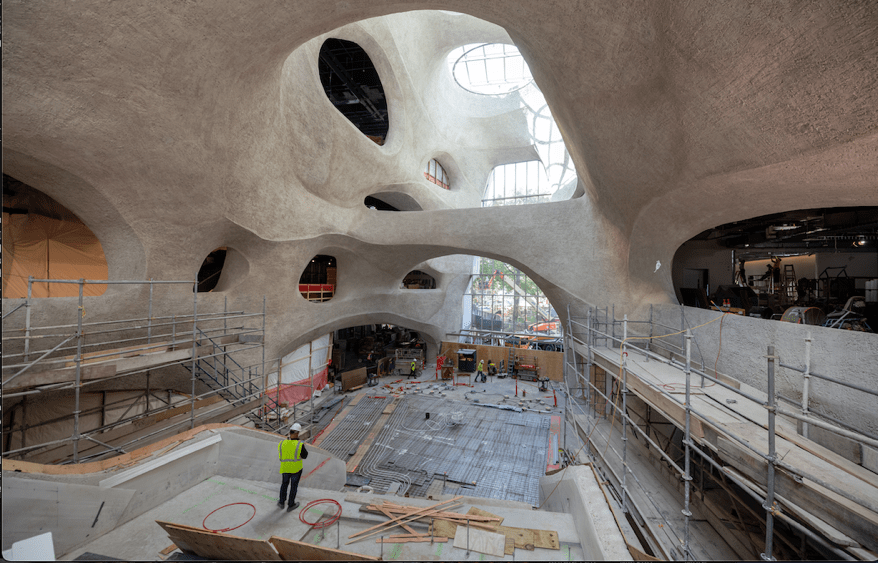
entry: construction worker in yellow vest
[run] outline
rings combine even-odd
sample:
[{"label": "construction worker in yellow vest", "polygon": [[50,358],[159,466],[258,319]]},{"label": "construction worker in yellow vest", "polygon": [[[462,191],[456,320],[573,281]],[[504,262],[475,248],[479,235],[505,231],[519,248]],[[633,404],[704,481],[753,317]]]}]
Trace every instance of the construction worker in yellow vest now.
[{"label": "construction worker in yellow vest", "polygon": [[487,377],[484,373],[484,360],[480,360],[478,365],[476,378],[476,382],[478,382],[480,378],[485,382],[487,381]]},{"label": "construction worker in yellow vest", "polygon": [[412,359],[410,366],[410,373],[409,377],[415,377],[416,375],[416,360]]},{"label": "construction worker in yellow vest", "polygon": [[295,501],[296,496],[303,469],[303,459],[307,458],[308,454],[303,441],[299,441],[300,424],[294,423],[289,431],[289,439],[284,440],[278,444],[278,452],[280,463],[280,472],[282,476],[282,482],[278,507],[283,508],[286,502],[288,486],[290,490],[287,513],[298,507],[299,503]]}]

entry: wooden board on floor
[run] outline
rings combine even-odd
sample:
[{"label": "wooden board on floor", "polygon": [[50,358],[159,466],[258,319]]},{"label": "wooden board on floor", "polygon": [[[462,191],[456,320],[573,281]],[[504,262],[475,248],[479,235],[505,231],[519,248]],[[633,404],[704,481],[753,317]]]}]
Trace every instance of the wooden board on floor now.
[{"label": "wooden board on floor", "polygon": [[466,527],[459,526],[454,539],[453,547],[461,549],[466,549],[495,557],[503,557],[505,553],[505,547],[506,539],[504,535],[473,528],[466,529]]},{"label": "wooden board on floor", "polygon": [[209,559],[224,560],[267,560],[276,561],[282,559],[272,546],[266,541],[240,537],[228,534],[211,532],[190,526],[155,520],[166,531],[171,539],[182,551]]},{"label": "wooden board on floor", "polygon": [[[277,551],[281,560],[292,561],[327,560],[350,561],[381,561],[379,557],[369,556],[338,549],[329,548],[278,537],[272,536],[267,540]],[[251,560],[256,557],[250,557]]]},{"label": "wooden board on floor", "polygon": [[389,405],[385,409],[373,426],[368,435],[358,447],[353,457],[346,463],[346,472],[354,472],[364,457],[374,441],[398,404],[400,398],[397,398]]}]

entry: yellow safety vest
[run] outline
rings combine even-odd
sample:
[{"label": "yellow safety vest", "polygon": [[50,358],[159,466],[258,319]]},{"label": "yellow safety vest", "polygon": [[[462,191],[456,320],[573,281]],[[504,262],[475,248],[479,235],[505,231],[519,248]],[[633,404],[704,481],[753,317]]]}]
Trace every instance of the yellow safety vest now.
[{"label": "yellow safety vest", "polygon": [[304,443],[299,440],[291,440],[287,439],[278,444],[278,448],[280,464],[280,473],[297,473],[302,471],[303,467],[303,462],[301,456],[301,450]]},{"label": "yellow safety vest", "polygon": [[413,360],[411,363],[411,369],[413,372],[416,368],[416,362]]},{"label": "yellow safety vest", "polygon": [[480,361],[478,367],[478,371],[483,371],[484,361]]}]

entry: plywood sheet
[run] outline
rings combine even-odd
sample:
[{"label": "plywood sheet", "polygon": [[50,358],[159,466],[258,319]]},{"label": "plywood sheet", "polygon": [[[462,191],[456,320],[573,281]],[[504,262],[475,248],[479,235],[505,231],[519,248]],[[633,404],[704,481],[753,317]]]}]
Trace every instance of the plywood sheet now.
[{"label": "plywood sheet", "polygon": [[360,368],[355,370],[345,372],[340,375],[342,383],[342,391],[348,391],[355,387],[360,386],[365,384],[367,380],[367,368]]},{"label": "plywood sheet", "polygon": [[455,536],[453,546],[460,549],[467,549],[495,557],[503,557],[505,553],[505,549],[506,539],[504,535],[477,529],[459,526]]},{"label": "plywood sheet", "polygon": [[281,538],[276,536],[272,536],[267,540],[276,550],[282,560],[291,561],[327,560],[350,561],[379,561],[380,558],[337,549],[328,548],[289,539]]},{"label": "plywood sheet", "polygon": [[266,560],[277,561],[282,559],[268,541],[240,537],[229,534],[210,532],[190,526],[155,520],[166,531],[173,542],[183,551],[210,559],[223,560]]}]

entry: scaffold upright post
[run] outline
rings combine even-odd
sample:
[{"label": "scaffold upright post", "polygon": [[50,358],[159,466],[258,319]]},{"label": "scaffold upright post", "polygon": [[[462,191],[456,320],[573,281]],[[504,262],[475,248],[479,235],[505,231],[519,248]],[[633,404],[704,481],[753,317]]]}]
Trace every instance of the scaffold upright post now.
[{"label": "scaffold upright post", "polygon": [[193,287],[193,316],[192,339],[192,351],[191,380],[191,395],[190,418],[190,429],[194,429],[195,411],[196,385],[195,383],[196,375],[196,370],[197,352],[196,348],[197,342],[197,297],[198,283],[196,278]]},{"label": "scaffold upright post", "polygon": [[29,356],[31,316],[32,287],[33,285],[33,276],[28,276],[28,287],[25,314],[25,329],[24,352],[24,361],[26,364],[29,360]]},{"label": "scaffold upright post", "polygon": [[[646,348],[647,352],[651,352],[651,341],[653,337],[654,333],[653,314],[653,304],[650,304],[649,315],[649,338],[646,342]],[[645,361],[648,362],[650,358],[650,354],[647,353],[645,356]]]},{"label": "scaffold upright post", "polygon": [[772,344],[767,349],[768,373],[767,389],[768,435],[767,492],[764,507],[766,514],[766,528],[765,551],[761,556],[763,560],[771,561],[776,559],[772,556],[774,499],[776,455],[775,448],[775,411],[776,407],[775,390],[775,348]]},{"label": "scaffold upright post", "polygon": [[[809,416],[810,372],[811,374],[811,345],[812,341],[811,332],[808,331],[805,341],[805,364],[803,376],[802,414],[805,418]],[[802,426],[802,434],[804,438],[809,439],[809,424],[803,421]]]},{"label": "scaffold upright post", "polygon": [[589,307],[585,319],[585,412],[588,413],[591,406],[591,307]]},{"label": "scaffold upright post", "polygon": [[265,366],[265,321],[266,301],[266,297],[263,295],[262,326],[262,389],[260,407],[260,411],[262,419],[262,425],[265,426],[265,398],[267,391],[267,376]]},{"label": "scaffold upright post", "polygon": [[686,356],[685,373],[685,416],[684,441],[685,449],[684,472],[684,507],[682,511],[685,518],[684,539],[684,553],[687,561],[693,560],[690,545],[690,519],[693,513],[689,510],[690,504],[691,473],[690,469],[691,421],[691,344],[692,338],[691,331],[687,329],[685,335],[685,352]]},{"label": "scaffold upright post", "polygon": [[79,279],[79,286],[78,307],[77,320],[77,350],[75,358],[75,384],[74,386],[75,392],[74,423],[73,436],[73,464],[78,463],[78,448],[80,437],[79,429],[81,372],[82,350],[82,320],[84,312],[83,305],[83,297],[84,279]]},{"label": "scaffold upright post", "polygon": [[622,381],[620,382],[622,399],[622,470],[622,507],[623,513],[628,513],[627,490],[627,475],[628,471],[627,460],[627,432],[628,428],[627,405],[627,344],[628,318],[626,313],[623,320],[623,338],[620,347],[622,358]]},{"label": "scaffold upright post", "polygon": [[151,344],[151,333],[153,314],[153,278],[150,278],[149,283],[149,295],[148,312],[147,335],[147,344]]}]

